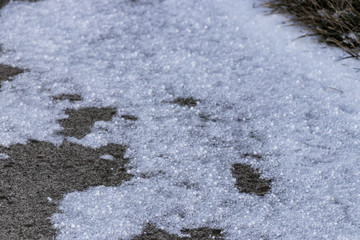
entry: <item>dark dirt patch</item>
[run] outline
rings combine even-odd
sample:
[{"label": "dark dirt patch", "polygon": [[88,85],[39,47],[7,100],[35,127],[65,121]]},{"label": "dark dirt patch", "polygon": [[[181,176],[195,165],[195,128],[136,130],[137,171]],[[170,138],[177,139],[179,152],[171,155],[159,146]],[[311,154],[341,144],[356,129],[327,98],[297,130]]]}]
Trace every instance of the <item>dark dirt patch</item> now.
[{"label": "dark dirt patch", "polygon": [[20,74],[24,72],[24,70],[19,68],[10,66],[8,65],[0,64],[0,89],[1,87],[1,83],[4,81],[10,80],[10,78],[16,75]]},{"label": "dark dirt patch", "polygon": [[191,97],[185,98],[180,97],[175,99],[170,103],[172,103],[177,104],[181,106],[195,107],[199,101],[200,100],[195,99]]},{"label": "dark dirt patch", "polygon": [[205,122],[209,122],[209,121],[213,122],[217,122],[219,120],[215,118],[212,118],[210,114],[202,113],[201,114],[200,112],[199,117],[201,120],[201,121]]},{"label": "dark dirt patch", "polygon": [[259,160],[263,159],[262,158],[262,155],[258,154],[246,153],[241,156],[244,158],[248,157],[253,158]]},{"label": "dark dirt patch", "polygon": [[[65,141],[60,146],[56,146],[50,143],[31,140],[26,144],[19,144],[13,145],[8,148],[0,146],[0,153],[8,154],[9,158],[0,160],[0,239],[52,239],[55,235],[55,231],[52,227],[49,219],[57,210],[56,201],[61,200],[64,194],[74,191],[82,191],[92,186],[118,186],[124,181],[130,180],[132,176],[126,173],[125,164],[129,161],[123,157],[126,150],[124,146],[116,144],[111,144],[95,149],[86,147]],[[109,154],[114,157],[114,161],[103,160],[99,157],[104,154]],[[48,198],[54,199],[50,202]]]},{"label": "dark dirt patch", "polygon": [[154,226],[150,224],[148,224],[141,235],[139,235],[133,238],[132,240],[174,240],[180,240],[181,238],[177,235],[173,234],[169,234],[169,233],[163,230],[159,229]]},{"label": "dark dirt patch", "polygon": [[255,194],[259,196],[264,196],[271,188],[271,180],[268,180],[260,178],[260,174],[250,166],[245,164],[237,163],[238,164],[233,164],[232,173],[233,176],[236,180],[236,186],[239,190],[240,192],[244,193]]},{"label": "dark dirt patch", "polygon": [[135,121],[139,119],[137,117],[133,115],[129,115],[125,114],[126,115],[121,115],[121,119],[122,118],[126,120]]},{"label": "dark dirt patch", "polygon": [[189,238],[185,238],[183,239],[196,240],[206,240],[204,239],[223,240],[224,238],[221,229],[214,229],[208,228],[202,227],[204,228],[191,229],[187,229],[181,230],[181,232],[186,234],[190,234],[192,236]]},{"label": "dark dirt patch", "polygon": [[10,0],[0,0],[0,9],[5,6],[9,1],[10,3]]},{"label": "dark dirt patch", "polygon": [[69,102],[81,101],[83,100],[81,96],[82,95],[74,94],[61,94],[59,95],[53,96],[53,99],[56,100],[62,101],[67,100],[71,101]]},{"label": "dark dirt patch", "polygon": [[[0,9],[6,5],[6,4],[10,2],[10,0],[0,0]],[[36,2],[40,0],[14,0],[17,1],[21,1]]]},{"label": "dark dirt patch", "polygon": [[261,142],[262,138],[260,134],[256,132],[251,131],[250,130],[249,135],[250,138]]},{"label": "dark dirt patch", "polygon": [[107,107],[105,108],[100,108],[90,107],[88,108],[84,108],[76,110],[74,109],[66,109],[65,114],[69,115],[69,117],[65,119],[61,119],[58,121],[64,129],[60,133],[66,136],[74,137],[80,139],[86,136],[91,130],[91,128],[96,121],[111,121],[112,117],[117,113],[116,108]]},{"label": "dark dirt patch", "polygon": [[251,119],[247,117],[243,117],[241,118],[237,118],[237,120],[235,121],[240,122],[247,122],[251,120]]},{"label": "dark dirt patch", "polygon": [[174,234],[170,234],[167,232],[163,230],[157,228],[151,224],[148,224],[141,235],[137,236],[131,240],[212,240],[210,239],[218,240],[222,240],[224,239],[221,233],[221,229],[202,228],[192,229],[187,229],[181,230],[182,233],[191,235],[191,237],[178,237],[180,236]]}]

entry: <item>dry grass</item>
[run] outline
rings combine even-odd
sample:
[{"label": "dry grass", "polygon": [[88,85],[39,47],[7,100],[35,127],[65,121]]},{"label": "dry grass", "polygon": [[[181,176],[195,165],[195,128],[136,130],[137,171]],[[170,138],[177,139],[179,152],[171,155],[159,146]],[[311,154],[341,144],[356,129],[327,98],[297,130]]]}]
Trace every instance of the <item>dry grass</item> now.
[{"label": "dry grass", "polygon": [[360,58],[360,0],[264,0],[265,2],[261,5],[272,9],[270,13],[280,13],[289,15],[291,20],[295,24],[299,24],[309,29],[310,33],[300,37],[311,36],[318,36],[320,41],[330,45],[339,47],[348,53],[353,57]]}]

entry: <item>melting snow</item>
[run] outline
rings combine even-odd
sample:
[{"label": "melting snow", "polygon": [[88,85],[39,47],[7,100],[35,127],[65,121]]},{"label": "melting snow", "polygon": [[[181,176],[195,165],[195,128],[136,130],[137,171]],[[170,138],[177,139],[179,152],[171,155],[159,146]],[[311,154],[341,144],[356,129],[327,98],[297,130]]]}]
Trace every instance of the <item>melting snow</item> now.
[{"label": "melting snow", "polygon": [[[0,145],[23,143],[29,138],[58,143],[64,138],[55,134],[61,129],[56,120],[65,118],[64,112],[66,108],[115,107],[118,113],[132,113],[137,121],[126,121],[116,114],[111,121],[96,124],[83,139],[70,139],[86,146],[97,147],[113,142],[129,146],[126,157],[131,159],[129,172],[135,176],[132,180],[117,187],[97,187],[86,191],[67,194],[59,206],[62,212],[54,215],[52,219],[54,225],[59,231],[58,239],[129,239],[138,234],[150,222],[171,233],[181,234],[181,229],[208,227],[224,230],[226,239],[353,239],[360,236],[360,199],[359,99],[360,84],[354,66],[359,63],[352,60],[336,61],[343,53],[313,43],[311,38],[295,40],[300,34],[298,29],[283,28],[283,18],[278,16],[263,16],[263,9],[254,9],[252,0],[193,1],[107,0],[100,1],[50,0],[34,3],[12,2],[0,11],[0,42],[7,53],[0,56],[0,62],[30,70],[10,82],[2,83],[0,95]],[[248,164],[260,170],[262,179],[271,179],[271,191],[262,197],[237,191],[231,169],[235,163]],[[81,94],[82,102],[53,101],[52,96],[73,92]],[[192,104],[177,104],[178,99],[193,99]]]}]

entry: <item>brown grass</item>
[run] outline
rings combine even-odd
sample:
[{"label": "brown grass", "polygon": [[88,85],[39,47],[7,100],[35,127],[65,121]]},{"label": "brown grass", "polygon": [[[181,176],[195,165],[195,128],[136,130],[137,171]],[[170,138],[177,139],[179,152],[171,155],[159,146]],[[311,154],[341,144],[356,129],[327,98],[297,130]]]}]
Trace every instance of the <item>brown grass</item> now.
[{"label": "brown grass", "polygon": [[314,36],[318,36],[319,40],[333,46],[339,47],[345,51],[353,57],[358,58],[360,57],[360,0],[264,0],[265,2],[261,5],[271,9],[271,13],[279,13],[289,15],[291,20],[294,24],[304,26],[310,30],[310,33],[299,37]]}]

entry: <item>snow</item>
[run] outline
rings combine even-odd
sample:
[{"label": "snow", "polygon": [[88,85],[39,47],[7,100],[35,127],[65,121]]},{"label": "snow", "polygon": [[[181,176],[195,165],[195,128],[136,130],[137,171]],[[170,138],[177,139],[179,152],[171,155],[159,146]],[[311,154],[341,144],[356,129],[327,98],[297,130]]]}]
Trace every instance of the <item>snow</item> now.
[{"label": "snow", "polygon": [[99,157],[102,159],[109,160],[114,160],[114,157],[112,155],[106,154]]},{"label": "snow", "polygon": [[[284,27],[282,16],[265,16],[263,9],[251,7],[256,1],[250,0],[178,1],[174,0],[158,1],[141,0],[135,1],[105,0],[101,1],[49,0],[35,3],[12,2],[0,11],[0,43],[7,53],[0,56],[0,62],[31,70],[2,85],[0,96],[0,144],[7,146],[16,143],[23,143],[30,138],[59,144],[64,138],[55,134],[60,128],[56,120],[64,117],[65,108],[96,107],[116,107],[119,113],[111,121],[95,124],[90,134],[79,140],[69,139],[87,146],[97,147],[111,142],[128,145],[126,157],[130,158],[129,172],[135,175],[132,180],[115,187],[98,186],[87,191],[68,193],[60,204],[61,213],[53,214],[52,222],[59,231],[58,239],[130,239],[141,232],[148,221],[169,232],[181,235],[180,230],[184,228],[209,227],[223,229],[227,239],[354,239],[360,236],[360,172],[359,155],[360,85],[355,67],[359,64],[351,59],[336,61],[345,55],[339,50],[328,48],[318,44],[311,38],[295,40],[301,29]],[[263,178],[272,179],[271,192],[263,197],[237,192],[230,168],[235,163],[246,163],[261,170]],[[52,101],[50,97],[62,93],[74,93],[82,95],[83,102]],[[199,100],[196,106],[181,106],[170,102],[179,97],[192,97]],[[120,116],[124,113],[135,115],[137,119],[131,128]],[[255,153],[264,157],[260,160],[241,156],[247,153]]]}]

